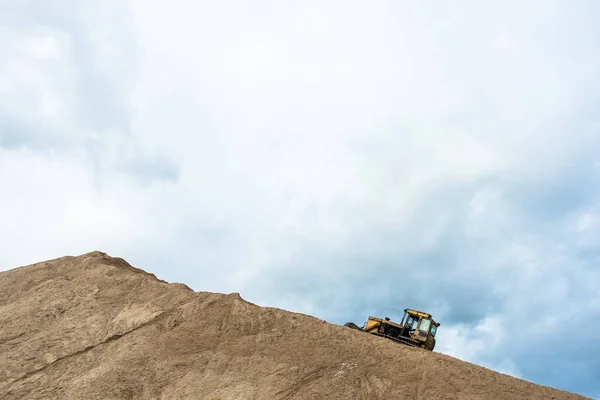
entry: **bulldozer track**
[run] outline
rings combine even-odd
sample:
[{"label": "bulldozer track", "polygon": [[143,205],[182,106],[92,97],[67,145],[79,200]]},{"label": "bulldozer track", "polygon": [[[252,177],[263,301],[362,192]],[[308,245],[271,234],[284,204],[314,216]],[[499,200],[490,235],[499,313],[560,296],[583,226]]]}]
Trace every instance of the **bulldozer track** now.
[{"label": "bulldozer track", "polygon": [[409,340],[402,339],[376,332],[369,332],[365,331],[353,323],[346,323],[344,326],[348,327],[355,330],[358,330],[364,333],[378,336],[383,337],[390,340],[410,346],[410,347],[421,348],[421,346]]},{"label": "bulldozer track", "polygon": [[413,347],[420,348],[421,346],[414,343],[408,340],[406,340],[379,333],[373,332],[366,332],[364,333],[368,333],[389,339],[393,341],[407,345]]}]

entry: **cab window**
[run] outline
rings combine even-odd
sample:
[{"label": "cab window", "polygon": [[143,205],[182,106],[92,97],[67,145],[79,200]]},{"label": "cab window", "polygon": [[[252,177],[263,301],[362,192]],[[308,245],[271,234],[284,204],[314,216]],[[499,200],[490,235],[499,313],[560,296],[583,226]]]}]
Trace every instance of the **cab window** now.
[{"label": "cab window", "polygon": [[413,319],[411,322],[410,327],[411,325],[411,329],[416,329],[418,325],[419,321],[418,319]]},{"label": "cab window", "polygon": [[437,326],[433,325],[431,328],[431,330],[430,334],[435,337],[436,332],[437,330]]},{"label": "cab window", "polygon": [[410,327],[411,329],[415,329],[418,324],[418,319],[414,319],[413,316],[409,316],[408,320],[407,318],[406,326]]},{"label": "cab window", "polygon": [[431,321],[427,319],[422,319],[420,324],[419,329],[421,331],[428,332],[431,324]]}]

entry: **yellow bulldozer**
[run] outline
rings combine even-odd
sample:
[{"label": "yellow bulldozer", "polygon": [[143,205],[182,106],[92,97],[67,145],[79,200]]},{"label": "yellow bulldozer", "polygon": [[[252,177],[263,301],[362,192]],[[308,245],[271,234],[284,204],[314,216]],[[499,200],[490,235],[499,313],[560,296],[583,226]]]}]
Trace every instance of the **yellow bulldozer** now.
[{"label": "yellow bulldozer", "polygon": [[400,323],[393,322],[387,317],[383,319],[370,316],[362,328],[351,322],[346,323],[344,326],[387,338],[413,347],[417,347],[432,351],[436,345],[435,336],[440,323],[434,321],[431,315],[423,312],[411,309],[405,309],[403,317]]}]

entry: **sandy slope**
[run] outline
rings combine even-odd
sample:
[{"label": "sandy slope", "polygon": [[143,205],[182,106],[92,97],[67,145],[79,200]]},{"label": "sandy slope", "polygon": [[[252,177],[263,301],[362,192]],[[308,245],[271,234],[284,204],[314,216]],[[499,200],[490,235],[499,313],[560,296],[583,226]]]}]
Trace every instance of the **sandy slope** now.
[{"label": "sandy slope", "polygon": [[444,355],[406,347],[381,338],[327,323],[309,316],[252,305],[235,294],[196,293],[182,284],[167,284],[119,259],[96,252],[76,257],[66,257],[0,273],[0,399],[367,399],[574,399],[583,397],[518,380]]}]

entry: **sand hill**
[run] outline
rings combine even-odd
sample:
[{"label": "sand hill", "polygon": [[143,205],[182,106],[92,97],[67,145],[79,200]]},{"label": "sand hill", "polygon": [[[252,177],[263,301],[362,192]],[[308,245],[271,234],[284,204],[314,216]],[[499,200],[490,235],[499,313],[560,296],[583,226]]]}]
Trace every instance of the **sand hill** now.
[{"label": "sand hill", "polygon": [[411,348],[377,337],[325,322],[309,316],[254,305],[243,300],[239,295],[196,292],[181,284],[168,284],[118,258],[95,252],[76,257],[66,257],[0,273],[0,398],[5,399],[382,399],[579,399],[583,397],[509,377],[444,355]]}]

